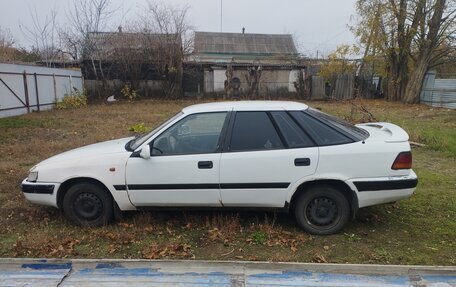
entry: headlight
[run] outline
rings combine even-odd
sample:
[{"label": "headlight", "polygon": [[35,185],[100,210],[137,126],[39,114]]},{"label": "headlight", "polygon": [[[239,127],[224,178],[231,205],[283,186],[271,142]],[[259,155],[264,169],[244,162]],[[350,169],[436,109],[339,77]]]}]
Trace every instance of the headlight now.
[{"label": "headlight", "polygon": [[29,182],[36,182],[38,178],[38,173],[37,171],[33,171],[29,173],[27,180]]}]

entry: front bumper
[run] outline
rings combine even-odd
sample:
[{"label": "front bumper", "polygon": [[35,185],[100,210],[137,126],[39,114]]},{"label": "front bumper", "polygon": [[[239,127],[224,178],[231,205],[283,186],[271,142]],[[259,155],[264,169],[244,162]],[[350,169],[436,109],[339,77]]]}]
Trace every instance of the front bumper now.
[{"label": "front bumper", "polygon": [[411,170],[409,175],[405,176],[400,176],[376,178],[357,178],[347,181],[351,188],[357,192],[359,208],[380,204],[393,202],[410,197],[414,192],[418,183],[417,175]]},{"label": "front bumper", "polygon": [[26,178],[22,182],[21,188],[24,195],[31,203],[56,207],[57,207],[57,192],[60,185],[59,183],[37,182],[28,182]]},{"label": "front bumper", "polygon": [[21,187],[23,193],[43,194],[53,194],[53,193],[55,186],[54,184],[45,184],[47,185],[41,184],[37,184],[23,183]]}]

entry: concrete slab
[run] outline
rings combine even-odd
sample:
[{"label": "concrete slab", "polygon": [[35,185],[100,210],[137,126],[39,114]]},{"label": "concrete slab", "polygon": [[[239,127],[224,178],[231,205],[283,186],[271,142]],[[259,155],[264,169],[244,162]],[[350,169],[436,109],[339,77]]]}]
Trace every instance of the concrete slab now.
[{"label": "concrete slab", "polygon": [[67,262],[63,262],[53,263],[46,260],[34,260],[36,261],[24,260],[22,262],[19,260],[11,262],[12,261],[8,260],[0,260],[0,286],[44,286],[58,286],[71,270],[71,263]]},{"label": "concrete slab", "polygon": [[456,287],[456,267],[448,266],[400,266],[337,264],[281,263],[259,262],[188,261],[120,260],[90,260],[0,259],[0,286],[177,286],[329,286],[385,286],[398,287],[403,286]]}]

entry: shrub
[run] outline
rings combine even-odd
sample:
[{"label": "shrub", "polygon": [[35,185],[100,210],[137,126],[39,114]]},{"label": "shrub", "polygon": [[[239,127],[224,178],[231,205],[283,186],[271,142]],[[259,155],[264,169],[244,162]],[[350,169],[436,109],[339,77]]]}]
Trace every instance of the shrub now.
[{"label": "shrub", "polygon": [[136,133],[145,133],[149,131],[151,129],[143,124],[145,123],[139,123],[141,124],[136,124],[130,127],[129,130],[130,131]]},{"label": "shrub", "polygon": [[139,97],[139,95],[137,91],[130,88],[129,85],[125,85],[121,90],[121,94],[124,95],[122,96],[128,99],[128,101],[132,101]]},{"label": "shrub", "polygon": [[65,94],[63,98],[61,100],[57,101],[55,107],[60,110],[71,109],[79,108],[87,106],[87,97],[83,91],[76,90],[72,92],[70,93],[72,94]]}]

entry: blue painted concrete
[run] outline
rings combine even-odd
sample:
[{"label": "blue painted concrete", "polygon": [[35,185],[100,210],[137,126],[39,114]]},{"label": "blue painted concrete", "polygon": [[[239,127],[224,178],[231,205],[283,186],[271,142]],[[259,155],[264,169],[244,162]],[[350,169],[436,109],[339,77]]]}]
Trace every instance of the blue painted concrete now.
[{"label": "blue painted concrete", "polygon": [[115,263],[99,263],[96,265],[96,269],[100,269],[107,268],[111,269],[114,268],[121,268],[123,267],[122,264],[118,263],[113,262]]},{"label": "blue painted concrete", "polygon": [[85,268],[72,273],[64,282],[61,286],[138,286],[227,286],[231,286],[231,275],[221,272],[200,273],[194,272],[171,273],[167,272],[160,272],[152,268],[129,268],[106,266],[108,268],[100,268],[98,265],[94,268]]},{"label": "blue painted concrete", "polygon": [[393,287],[407,286],[411,286],[411,284],[408,276],[396,276],[374,275],[359,275],[343,274],[321,273],[297,272],[284,272],[280,274],[269,274],[267,273],[248,276],[246,282],[246,286],[389,286]]},{"label": "blue painted concrete", "polygon": [[158,273],[155,270],[147,268],[94,268],[96,269],[90,268],[84,268],[77,272],[83,274],[84,276],[88,276],[92,274],[99,274],[112,275],[133,276],[157,276]]},{"label": "blue painted concrete", "polygon": [[257,278],[255,277],[262,278],[282,278],[282,279],[286,278],[303,277],[308,276],[312,276],[313,273],[309,272],[295,271],[285,271],[281,273],[263,273],[251,275],[252,278]]},{"label": "blue painted concrete", "polygon": [[[226,286],[255,286],[259,287],[268,286],[311,286],[330,287],[339,286],[343,287],[354,286],[372,287],[376,286],[389,287],[417,286],[436,287],[456,287],[456,268],[452,269],[446,273],[434,269],[434,275],[413,269],[407,269],[407,272],[402,271],[401,275],[361,275],[330,272],[310,272],[299,268],[295,269],[286,269],[286,264],[278,264],[248,265],[248,263],[225,263],[221,265],[201,262],[169,262],[162,264],[158,261],[142,262],[72,262],[61,262],[41,260],[18,261],[14,263],[3,262],[0,258],[0,286],[67,286],[95,286],[99,287],[118,286]],[[370,270],[390,272],[394,267],[380,266]],[[352,272],[357,270],[353,267]]]},{"label": "blue painted concrete", "polygon": [[427,282],[437,283],[441,282],[445,282],[449,284],[451,285],[449,286],[456,286],[456,274],[455,276],[447,275],[423,275],[422,278],[424,280]]},{"label": "blue painted concrete", "polygon": [[34,286],[39,287],[57,286],[69,272],[71,269],[71,263],[46,263],[42,260],[36,261],[36,263],[12,264],[0,264],[0,286]]},{"label": "blue painted concrete", "polygon": [[56,263],[58,264],[52,263],[34,263],[30,264],[22,264],[22,268],[28,268],[38,270],[46,270],[65,269],[71,269],[71,263]]}]

